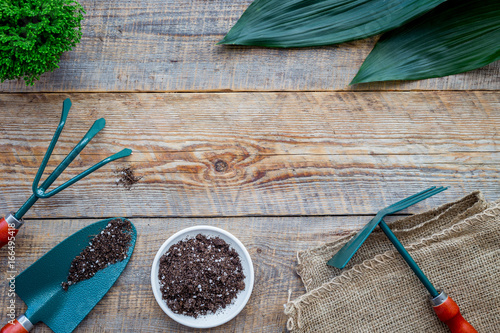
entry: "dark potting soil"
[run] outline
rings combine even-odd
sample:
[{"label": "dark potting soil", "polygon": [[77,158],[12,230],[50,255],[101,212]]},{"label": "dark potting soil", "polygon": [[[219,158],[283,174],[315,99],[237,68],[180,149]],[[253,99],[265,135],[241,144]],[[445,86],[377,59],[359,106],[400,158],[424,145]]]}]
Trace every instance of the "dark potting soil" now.
[{"label": "dark potting soil", "polygon": [[126,167],[118,170],[115,173],[119,175],[119,179],[117,180],[117,184],[121,184],[123,186],[127,189],[130,190],[132,186],[139,182],[143,177],[139,177],[135,176],[135,174],[134,169],[130,167]]},{"label": "dark potting soil", "polygon": [[67,281],[62,283],[62,287],[66,292],[69,286],[73,285],[79,282],[93,277],[98,271],[103,269],[112,264],[116,263],[125,259],[132,239],[132,226],[130,221],[119,219],[110,220],[106,227],[90,241],[88,246],[76,257],[72,260]]},{"label": "dark potting soil", "polygon": [[158,276],[160,281],[162,296],[169,308],[175,313],[195,317],[212,313],[229,305],[239,292],[245,288],[243,269],[238,253],[219,237],[211,238],[199,234],[194,238],[186,239],[171,246],[166,253],[160,259]]}]

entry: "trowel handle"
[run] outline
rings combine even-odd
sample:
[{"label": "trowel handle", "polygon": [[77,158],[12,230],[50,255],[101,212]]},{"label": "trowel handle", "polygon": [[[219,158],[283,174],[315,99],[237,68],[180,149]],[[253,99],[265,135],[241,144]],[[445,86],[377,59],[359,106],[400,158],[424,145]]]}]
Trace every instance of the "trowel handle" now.
[{"label": "trowel handle", "polygon": [[437,297],[431,300],[433,304],[433,308],[435,312],[439,319],[447,325],[452,333],[477,333],[473,326],[463,318],[460,312],[458,305],[448,296],[442,291]]},{"label": "trowel handle", "polygon": [[19,230],[17,229],[23,224],[21,224],[16,228],[15,224],[14,223],[10,223],[10,227],[8,222],[12,222],[8,219],[13,216],[11,215],[10,215],[6,217],[8,218],[1,218],[0,221],[0,248],[4,246],[9,243],[9,241],[13,240]]},{"label": "trowel handle", "polygon": [[7,323],[0,331],[0,333],[28,333],[33,327],[32,323],[29,320],[26,316],[22,315],[15,319],[11,322]]}]

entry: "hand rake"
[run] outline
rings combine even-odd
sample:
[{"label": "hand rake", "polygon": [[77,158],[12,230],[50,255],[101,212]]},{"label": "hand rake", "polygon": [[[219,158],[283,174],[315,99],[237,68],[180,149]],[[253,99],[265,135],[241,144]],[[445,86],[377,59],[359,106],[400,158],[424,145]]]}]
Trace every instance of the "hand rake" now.
[{"label": "hand rake", "polygon": [[100,168],[109,162],[131,155],[132,149],[125,149],[105,159],[51,191],[46,193],[48,188],[68,166],[85,147],[97,133],[103,129],[105,125],[105,118],[97,119],[83,138],[55,169],[40,186],[38,186],[43,173],[65,124],[71,105],[70,99],[66,99],[63,104],[61,119],[33,182],[32,187],[33,194],[29,198],[16,213],[11,213],[4,218],[0,219],[0,248],[13,240],[19,229],[24,223],[22,218],[32,205],[40,198],[48,198],[56,194]]}]

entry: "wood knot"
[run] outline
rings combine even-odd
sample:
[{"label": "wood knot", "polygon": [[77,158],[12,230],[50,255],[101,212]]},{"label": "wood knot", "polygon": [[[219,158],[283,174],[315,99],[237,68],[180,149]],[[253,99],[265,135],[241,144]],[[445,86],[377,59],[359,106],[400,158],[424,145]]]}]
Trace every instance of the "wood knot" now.
[{"label": "wood knot", "polygon": [[228,165],[225,161],[218,159],[220,160],[216,160],[214,164],[216,172],[221,172],[221,173],[226,171],[228,167]]}]

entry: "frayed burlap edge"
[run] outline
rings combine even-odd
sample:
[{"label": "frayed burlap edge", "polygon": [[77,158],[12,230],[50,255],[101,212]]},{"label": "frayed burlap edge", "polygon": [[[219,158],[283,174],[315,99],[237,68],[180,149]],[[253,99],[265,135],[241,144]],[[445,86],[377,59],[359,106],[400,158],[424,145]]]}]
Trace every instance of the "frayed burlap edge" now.
[{"label": "frayed burlap edge", "polygon": [[[390,250],[376,256],[372,259],[367,260],[360,264],[354,266],[349,270],[333,278],[332,280],[292,301],[290,299],[292,294],[289,294],[289,300],[285,307],[284,313],[289,317],[286,324],[288,330],[293,331],[295,327],[300,328],[302,327],[300,320],[301,315],[302,305],[308,305],[313,300],[333,291],[336,287],[341,286],[348,281],[360,278],[366,273],[377,269],[391,260],[398,258],[396,250]],[[500,214],[500,201],[497,201],[489,208],[482,212],[461,221],[450,227],[432,235],[424,238],[418,242],[409,245],[405,248],[410,251],[426,247],[433,243],[436,243],[459,234],[476,223],[484,222],[486,217],[493,217]],[[293,314],[296,314],[296,324],[293,319]]]}]

